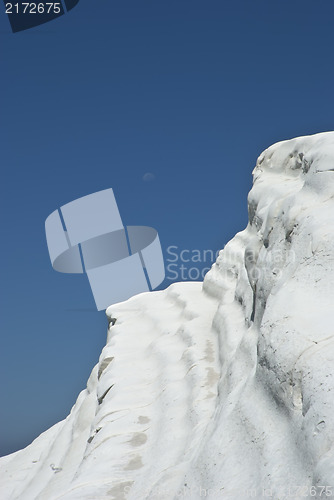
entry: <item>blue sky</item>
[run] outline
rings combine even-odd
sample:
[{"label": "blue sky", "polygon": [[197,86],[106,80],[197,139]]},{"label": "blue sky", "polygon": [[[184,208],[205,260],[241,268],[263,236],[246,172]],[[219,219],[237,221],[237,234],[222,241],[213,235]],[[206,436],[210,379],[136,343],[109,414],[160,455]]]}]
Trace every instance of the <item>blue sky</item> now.
[{"label": "blue sky", "polygon": [[[7,454],[25,446],[43,431],[67,415],[78,394],[82,390],[106,340],[107,323],[104,312],[97,313],[86,277],[56,273],[50,263],[44,233],[44,220],[54,209],[81,196],[112,186],[125,224],[154,226],[158,231],[165,257],[169,246],[192,250],[218,249],[247,224],[246,196],[251,186],[251,172],[261,151],[276,141],[333,129],[334,109],[333,25],[334,1],[282,0],[278,2],[263,0],[167,0],[81,0],[71,12],[38,28],[12,34],[3,8],[0,13],[1,137],[2,278],[1,296],[1,392],[0,455]],[[151,180],[143,180],[146,173],[152,173]],[[171,281],[166,279],[161,288],[165,288]]]}]

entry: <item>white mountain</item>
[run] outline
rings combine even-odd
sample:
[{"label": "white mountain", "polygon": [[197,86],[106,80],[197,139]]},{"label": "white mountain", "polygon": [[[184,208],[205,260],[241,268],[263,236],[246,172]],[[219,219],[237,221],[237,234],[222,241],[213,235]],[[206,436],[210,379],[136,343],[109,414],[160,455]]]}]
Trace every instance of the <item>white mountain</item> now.
[{"label": "white mountain", "polygon": [[110,325],[107,343],[87,383],[68,417],[41,435],[26,449],[0,459],[0,499],[41,500],[127,499],[131,500],[184,498],[241,499],[273,497],[277,500],[334,496],[334,131],[275,144],[260,155],[254,170],[254,184],[249,196],[249,225],[228,243],[202,283],[177,283],[164,291],[142,294],[107,309]]}]

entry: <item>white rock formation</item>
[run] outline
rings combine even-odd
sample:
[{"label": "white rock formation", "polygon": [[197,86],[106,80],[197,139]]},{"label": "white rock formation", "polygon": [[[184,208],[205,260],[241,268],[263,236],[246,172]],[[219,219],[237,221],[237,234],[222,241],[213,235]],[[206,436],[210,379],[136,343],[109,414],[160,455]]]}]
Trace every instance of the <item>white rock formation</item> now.
[{"label": "white rock formation", "polygon": [[0,459],[0,499],[39,500],[127,499],[131,500],[189,498],[233,499],[264,498],[286,499],[334,497],[334,150],[334,131],[279,143],[266,150],[259,158],[254,171],[254,185],[249,195],[249,225],[228,243],[207,275],[203,283],[178,283],[164,291],[142,294],[106,310],[111,322],[107,343],[85,389],[80,395],[69,416],[40,436],[26,449]]}]

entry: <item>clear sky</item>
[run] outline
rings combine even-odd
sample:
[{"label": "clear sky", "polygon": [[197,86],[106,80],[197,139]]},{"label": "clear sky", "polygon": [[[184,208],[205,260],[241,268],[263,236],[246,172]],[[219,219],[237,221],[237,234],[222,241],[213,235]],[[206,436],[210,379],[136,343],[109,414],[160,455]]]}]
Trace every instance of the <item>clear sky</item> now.
[{"label": "clear sky", "polygon": [[[334,49],[334,4],[333,0],[89,0],[81,0],[71,12],[41,27],[13,34],[3,8],[0,12],[1,132],[0,166],[1,172],[1,384],[0,454],[4,455],[27,445],[39,434],[68,414],[78,394],[82,390],[106,340],[107,323],[104,312],[97,312],[86,277],[57,273],[51,268],[44,233],[44,220],[54,209],[81,196],[109,187],[113,188],[124,223],[130,225],[149,225],[158,230],[165,257],[173,259],[168,252],[170,245],[179,256],[181,250],[217,250],[248,223],[246,197],[251,185],[251,172],[261,151],[276,141],[333,129]],[[175,274],[169,276],[160,288],[164,288],[174,279]],[[189,262],[187,268],[210,265]]]}]

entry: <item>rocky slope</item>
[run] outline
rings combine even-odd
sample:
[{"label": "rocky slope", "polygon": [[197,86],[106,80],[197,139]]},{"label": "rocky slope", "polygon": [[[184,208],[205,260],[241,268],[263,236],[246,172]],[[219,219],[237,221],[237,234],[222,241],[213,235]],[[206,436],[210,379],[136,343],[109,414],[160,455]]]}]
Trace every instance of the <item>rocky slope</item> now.
[{"label": "rocky slope", "polygon": [[128,499],[221,498],[240,499],[272,497],[277,499],[334,497],[334,307],[334,131],[279,143],[262,153],[254,170],[254,184],[249,196],[249,225],[228,243],[202,283],[178,283],[163,291],[139,295],[106,311],[110,321],[107,343],[84,389],[67,418],[44,433],[25,449],[0,459],[0,498],[25,500]]}]

